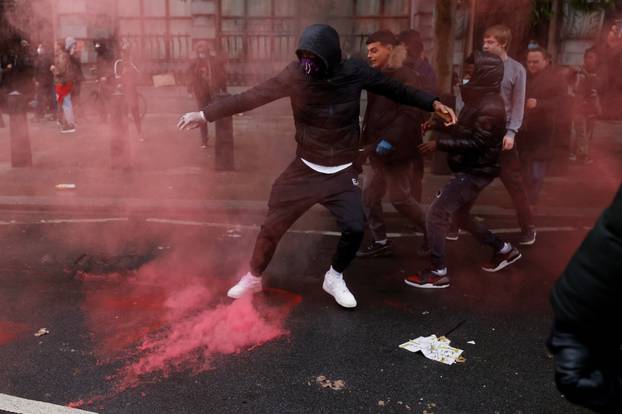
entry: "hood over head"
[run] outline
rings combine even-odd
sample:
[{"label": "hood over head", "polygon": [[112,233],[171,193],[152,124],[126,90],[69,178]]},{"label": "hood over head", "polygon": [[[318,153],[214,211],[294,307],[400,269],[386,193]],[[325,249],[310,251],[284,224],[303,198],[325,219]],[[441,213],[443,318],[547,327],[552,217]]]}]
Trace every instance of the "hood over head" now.
[{"label": "hood over head", "polygon": [[339,35],[333,27],[323,24],[316,24],[306,27],[300,38],[296,54],[300,60],[303,52],[309,52],[317,56],[322,62],[328,73],[332,72],[341,61],[342,51],[341,51]]},{"label": "hood over head", "polygon": [[463,97],[467,99],[490,93],[499,93],[504,73],[504,64],[500,57],[488,52],[476,51],[465,61],[474,65],[474,70],[471,78],[467,84],[461,86],[461,90]]}]

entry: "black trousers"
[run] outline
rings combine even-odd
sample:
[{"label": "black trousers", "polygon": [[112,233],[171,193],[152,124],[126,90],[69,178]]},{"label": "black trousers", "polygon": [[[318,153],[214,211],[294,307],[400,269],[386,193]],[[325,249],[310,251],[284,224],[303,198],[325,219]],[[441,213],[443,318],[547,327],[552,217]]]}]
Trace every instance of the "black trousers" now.
[{"label": "black trousers", "polygon": [[437,194],[429,208],[426,219],[428,244],[431,250],[431,260],[433,267],[437,269],[445,267],[445,241],[452,216],[454,221],[459,227],[468,231],[482,244],[490,246],[496,251],[500,250],[505,243],[495,235],[482,223],[474,220],[470,212],[479,194],[489,185],[493,178],[473,175],[464,173],[457,173]]},{"label": "black trousers", "polygon": [[523,181],[521,164],[516,149],[509,151],[503,151],[501,154],[501,169],[499,177],[511,197],[514,207],[517,213],[518,223],[524,232],[533,226],[533,220],[531,207],[529,203],[528,196]]},{"label": "black trousers", "polygon": [[[526,189],[523,180],[521,163],[516,149],[501,152],[501,169],[499,177],[511,197],[517,215],[517,219],[522,231],[526,231],[530,228],[534,226],[533,216]],[[451,224],[451,230],[457,232],[459,226],[455,218]]]},{"label": "black trousers", "polygon": [[268,204],[269,210],[257,238],[250,263],[251,274],[259,277],[267,267],[274,254],[280,239],[296,220],[315,204],[320,204],[326,207],[335,218],[342,233],[332,260],[332,267],[339,272],[343,272],[354,258],[363,238],[364,228],[364,216],[361,199],[361,191],[358,185],[358,174],[352,166],[335,174],[325,174],[314,171],[297,158],[286,169],[273,184]]},{"label": "black trousers", "polygon": [[363,199],[364,209],[374,241],[384,240],[387,238],[385,222],[383,216],[382,199],[388,191],[390,201],[396,210],[404,216],[425,233],[425,212],[415,198],[411,187],[413,175],[412,171],[414,167],[414,162],[407,162],[402,164],[389,166],[383,164],[373,165],[366,176],[363,193]]}]

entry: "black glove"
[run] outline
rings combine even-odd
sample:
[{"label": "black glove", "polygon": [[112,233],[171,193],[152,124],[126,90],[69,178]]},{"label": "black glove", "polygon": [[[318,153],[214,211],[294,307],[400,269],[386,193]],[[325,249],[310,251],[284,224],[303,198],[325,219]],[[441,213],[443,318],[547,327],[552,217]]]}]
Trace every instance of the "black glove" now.
[{"label": "black glove", "polygon": [[[555,367],[555,381],[560,392],[571,402],[601,413],[622,413],[622,373],[620,365],[620,344],[613,344],[597,349],[595,345],[586,343],[572,328],[556,322],[547,343],[548,350],[554,355]],[[607,340],[606,335],[593,339],[601,343]]]}]

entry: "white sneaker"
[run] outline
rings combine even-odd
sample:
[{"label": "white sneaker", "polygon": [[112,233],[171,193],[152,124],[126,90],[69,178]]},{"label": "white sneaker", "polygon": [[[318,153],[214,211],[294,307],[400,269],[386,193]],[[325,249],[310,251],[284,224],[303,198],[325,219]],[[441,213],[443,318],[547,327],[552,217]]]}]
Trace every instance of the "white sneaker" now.
[{"label": "white sneaker", "polygon": [[231,298],[235,299],[239,298],[249,292],[253,293],[256,292],[260,292],[262,289],[262,278],[253,276],[250,272],[243,276],[237,284],[228,290],[227,296]]},{"label": "white sneaker", "polygon": [[343,307],[348,308],[353,308],[357,306],[356,300],[347,287],[343,279],[343,275],[330,268],[326,273],[322,287],[324,291],[333,296],[337,303]]}]

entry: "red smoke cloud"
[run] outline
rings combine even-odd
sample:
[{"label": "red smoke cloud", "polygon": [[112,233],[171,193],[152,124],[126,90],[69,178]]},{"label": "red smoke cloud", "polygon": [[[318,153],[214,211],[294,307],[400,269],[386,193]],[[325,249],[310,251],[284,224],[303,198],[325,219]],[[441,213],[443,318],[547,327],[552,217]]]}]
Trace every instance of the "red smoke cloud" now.
[{"label": "red smoke cloud", "polygon": [[17,323],[8,321],[0,321],[0,346],[2,346],[12,342],[16,340],[30,328],[26,325],[21,323]]},{"label": "red smoke cloud", "polygon": [[224,293],[223,280],[201,277],[180,266],[176,272],[172,270],[179,262],[168,261],[147,264],[119,283],[117,275],[107,281],[106,275],[81,278],[85,283],[85,297],[83,308],[89,329],[92,333],[99,364],[124,364],[111,377],[115,385],[108,395],[95,397],[86,402],[82,400],[69,404],[73,406],[89,405],[145,383],[165,378],[172,374],[184,372],[194,375],[210,369],[213,356],[240,353],[289,334],[284,327],[285,318],[303,298],[286,291],[271,289],[260,295],[244,297],[236,301],[222,300]]}]

